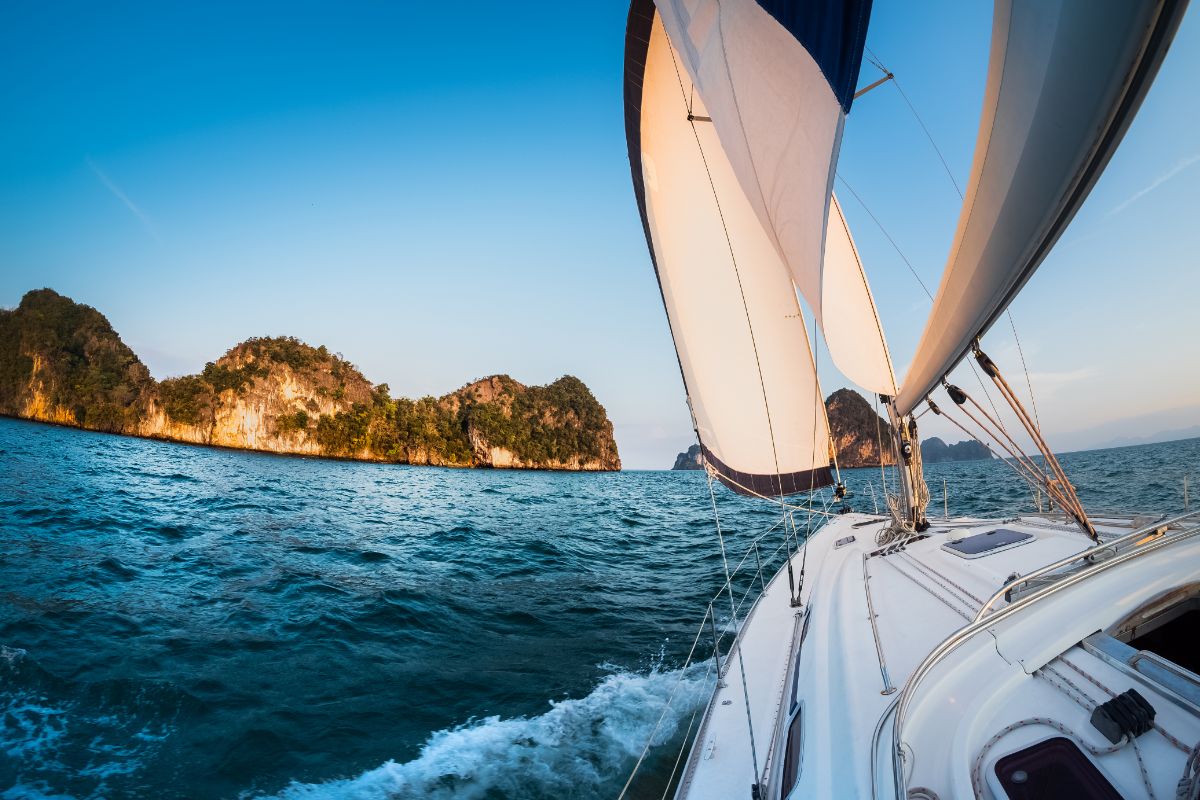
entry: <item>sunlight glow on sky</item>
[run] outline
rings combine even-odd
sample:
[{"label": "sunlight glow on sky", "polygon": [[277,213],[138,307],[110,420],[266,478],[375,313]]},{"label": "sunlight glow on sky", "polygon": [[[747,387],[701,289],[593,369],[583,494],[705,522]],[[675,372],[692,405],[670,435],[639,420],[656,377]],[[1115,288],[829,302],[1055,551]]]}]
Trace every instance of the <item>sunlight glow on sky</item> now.
[{"label": "sunlight glow on sky", "polygon": [[[630,187],[620,99],[625,8],[619,3],[569,3],[550,17],[540,7],[490,3],[455,4],[453,15],[438,4],[292,3],[250,10],[240,4],[127,5],[118,14],[100,5],[17,2],[0,7],[0,106],[0,307],[14,307],[26,290],[48,286],[102,311],[158,378],[197,371],[247,336],[290,334],[341,352],[396,395],[442,394],[485,374],[504,372],[525,383],[546,383],[567,372],[584,380],[610,412],[627,468],[664,468],[694,440],[672,345]],[[1077,448],[1200,425],[1200,283],[1195,266],[1200,246],[1200,112],[1191,83],[1200,72],[1200,18],[1188,14],[1144,108],[1090,199],[1012,310],[1045,430],[1058,447]],[[839,172],[886,227],[931,291],[936,288],[958,217],[959,197],[899,93],[886,85],[859,100],[848,121]],[[958,183],[965,186],[978,124],[990,28],[990,3],[930,2],[919,15],[897,0],[877,0],[867,45],[893,71],[939,144]],[[931,303],[861,204],[841,192],[901,375],[911,358]],[[1015,343],[1005,320],[985,341],[986,350],[1024,385]],[[921,435],[963,438],[925,418]],[[821,377],[826,393],[846,383],[826,366]],[[860,85],[877,77],[865,63]]]}]

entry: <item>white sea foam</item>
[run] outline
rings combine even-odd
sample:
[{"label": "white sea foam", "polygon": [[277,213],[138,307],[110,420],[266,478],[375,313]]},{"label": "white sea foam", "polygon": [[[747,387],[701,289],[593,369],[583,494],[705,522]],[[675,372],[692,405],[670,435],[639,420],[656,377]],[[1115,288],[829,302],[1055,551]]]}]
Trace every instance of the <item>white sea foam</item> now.
[{"label": "white sea foam", "polygon": [[[313,784],[292,783],[277,796],[280,800],[397,800],[404,798],[471,800],[499,797],[519,798],[549,796],[578,798],[611,797],[623,782],[662,715],[653,743],[659,745],[679,739],[712,685],[704,663],[682,671],[653,671],[647,674],[620,673],[609,675],[586,697],[552,702],[550,710],[538,716],[506,719],[491,717],[432,734],[416,759],[403,763],[389,762],[352,778]],[[675,695],[665,716],[662,711],[674,688]]]},{"label": "white sea foam", "polygon": [[[27,655],[23,649],[0,645],[0,775],[14,780],[13,786],[0,785],[0,800],[72,800],[52,787],[66,779],[83,788],[87,798],[107,798],[121,793],[112,783],[137,773],[173,730],[169,723],[145,720],[133,713],[113,712],[95,708],[78,698],[66,698],[42,687],[22,685],[19,670]],[[0,784],[8,783],[0,776]]]},{"label": "white sea foam", "polygon": [[27,653],[24,649],[11,647],[0,644],[0,661],[5,667],[14,668],[23,660]]}]

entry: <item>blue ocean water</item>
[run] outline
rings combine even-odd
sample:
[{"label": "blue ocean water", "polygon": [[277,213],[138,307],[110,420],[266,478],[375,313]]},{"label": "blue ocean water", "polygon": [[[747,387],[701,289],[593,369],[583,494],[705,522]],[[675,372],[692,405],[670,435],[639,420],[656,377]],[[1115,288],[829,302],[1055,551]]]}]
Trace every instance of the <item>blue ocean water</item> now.
[{"label": "blue ocean water", "polygon": [[[692,711],[705,699],[703,671],[678,672],[709,598],[721,584],[721,561],[704,474],[661,472],[590,474],[452,470],[302,459],[174,445],[0,419],[0,798],[615,798],[677,681],[680,687],[633,795],[659,797]],[[1062,459],[1087,505],[1165,511],[1181,508],[1183,475],[1200,491],[1200,439],[1069,455]],[[944,476],[951,513],[1013,511],[1032,506],[1025,486],[1002,463],[972,462],[928,467],[933,506],[940,508]],[[751,537],[778,521],[778,508],[718,490],[718,506],[731,553],[741,556]],[[871,511],[880,471],[856,469],[845,474],[858,508]]]}]

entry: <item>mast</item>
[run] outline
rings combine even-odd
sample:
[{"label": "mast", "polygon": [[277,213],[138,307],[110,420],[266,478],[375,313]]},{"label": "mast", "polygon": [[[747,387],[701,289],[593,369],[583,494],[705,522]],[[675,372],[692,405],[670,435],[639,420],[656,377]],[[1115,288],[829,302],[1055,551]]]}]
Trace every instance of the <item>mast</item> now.
[{"label": "mast", "polygon": [[920,452],[916,420],[912,415],[902,415],[898,412],[894,396],[880,395],[885,405],[893,432],[892,438],[900,491],[900,503],[898,508],[891,509],[895,528],[901,530],[921,532],[929,527],[926,514],[929,495],[923,472],[923,463]]}]

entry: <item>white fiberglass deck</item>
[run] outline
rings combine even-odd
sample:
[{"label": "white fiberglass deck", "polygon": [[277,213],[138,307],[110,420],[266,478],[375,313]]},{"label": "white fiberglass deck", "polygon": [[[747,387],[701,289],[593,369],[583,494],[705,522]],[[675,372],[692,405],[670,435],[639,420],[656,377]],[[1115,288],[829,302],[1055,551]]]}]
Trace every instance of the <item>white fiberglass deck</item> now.
[{"label": "white fiberglass deck", "polygon": [[[763,797],[896,797],[892,735],[897,705],[903,708],[904,782],[909,791],[922,786],[930,797],[1005,797],[991,771],[997,758],[1062,733],[1049,725],[1021,721],[1050,718],[1087,746],[1110,746],[1089,722],[1091,708],[1134,686],[1155,707],[1158,727],[1115,752],[1090,758],[1124,798],[1148,797],[1144,771],[1158,797],[1173,797],[1190,749],[1200,738],[1200,709],[1081,642],[1116,623],[1151,599],[1192,581],[1200,570],[1200,536],[1174,542],[1076,582],[1060,581],[1052,596],[1020,604],[1037,586],[995,604],[971,636],[932,667],[906,693],[905,684],[936,647],[971,624],[984,604],[1016,574],[1023,575],[1092,547],[1092,542],[1068,525],[1034,516],[1000,522],[971,519],[936,521],[924,538],[881,553],[875,538],[887,521],[876,516],[851,514],[834,518],[810,540],[801,611],[789,605],[786,569],[776,575],[744,624],[739,642],[726,657],[724,680],[713,697],[679,785],[679,798],[750,798],[754,774],[742,674],[744,664]],[[1003,528],[1033,535],[1026,543],[969,560],[946,551],[947,530],[964,528],[971,534]],[[788,722],[795,707],[800,717],[798,759],[785,771]],[[1131,520],[1096,521],[1101,536],[1110,541],[1139,525]],[[878,629],[879,652],[868,612],[868,587]],[[780,785],[785,772],[798,773],[790,792]],[[802,551],[792,558],[798,575]]]}]

